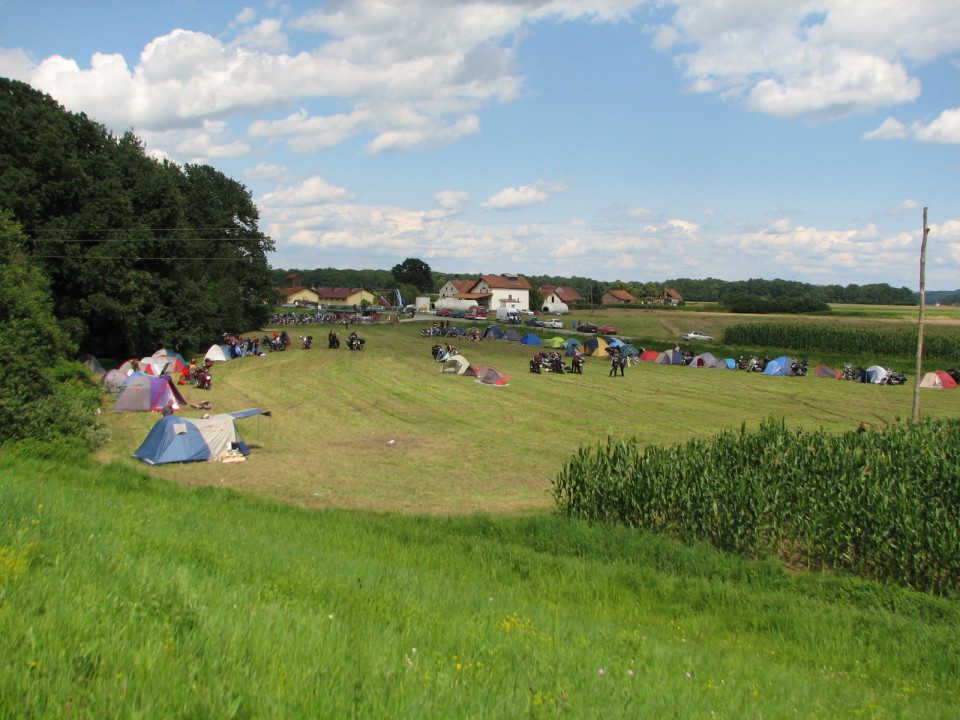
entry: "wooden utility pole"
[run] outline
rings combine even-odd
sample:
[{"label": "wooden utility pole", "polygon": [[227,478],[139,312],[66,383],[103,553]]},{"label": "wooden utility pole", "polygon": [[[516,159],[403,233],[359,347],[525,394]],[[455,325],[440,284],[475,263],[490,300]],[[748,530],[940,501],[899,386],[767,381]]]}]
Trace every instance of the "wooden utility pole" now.
[{"label": "wooden utility pole", "polygon": [[920,261],[920,275],[919,279],[920,305],[918,325],[918,340],[915,373],[912,420],[917,423],[920,419],[919,389],[922,377],[922,360],[924,341],[925,295],[925,258],[928,233],[927,217],[928,207],[923,208],[923,222]]}]

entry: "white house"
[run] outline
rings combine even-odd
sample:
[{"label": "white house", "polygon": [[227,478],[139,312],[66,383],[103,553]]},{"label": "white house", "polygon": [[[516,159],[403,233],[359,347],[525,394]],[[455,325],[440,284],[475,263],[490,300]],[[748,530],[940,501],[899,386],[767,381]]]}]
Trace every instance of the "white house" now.
[{"label": "white house", "polygon": [[505,275],[483,275],[465,295],[477,299],[478,303],[486,307],[493,312],[501,308],[517,310],[529,310],[529,295],[531,288],[530,284],[523,276],[509,274]]}]

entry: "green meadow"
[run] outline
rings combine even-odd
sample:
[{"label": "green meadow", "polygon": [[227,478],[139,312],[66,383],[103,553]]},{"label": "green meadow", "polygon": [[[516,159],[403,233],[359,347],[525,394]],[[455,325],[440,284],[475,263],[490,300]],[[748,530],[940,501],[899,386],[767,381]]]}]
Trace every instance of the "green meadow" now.
[{"label": "green meadow", "polygon": [[[472,364],[492,364],[510,375],[509,387],[486,387],[468,378],[442,375],[418,322],[364,327],[365,351],[326,350],[326,326],[293,327],[290,350],[215,366],[213,390],[185,389],[188,402],[211,401],[215,412],[261,407],[273,416],[238,421],[252,452],[243,463],[200,463],[146,468],[130,458],[157,415],[103,412],[113,440],[93,458],[7,451],[0,460],[0,717],[477,717],[786,717],[955,718],[960,710],[960,609],[955,598],[937,598],[891,586],[785,567],[776,559],[750,561],[634,530],[567,520],[554,514],[550,490],[562,465],[579,447],[631,436],[641,444],[672,444],[777,417],[791,426],[839,431],[904,421],[912,415],[913,385],[895,387],[641,364],[609,378],[607,362],[589,358],[583,376],[528,373],[531,348],[503,342],[459,342]],[[609,319],[654,348],[672,347],[685,330],[698,329],[720,337],[728,318],[716,313],[637,313],[582,316],[583,320]],[[960,393],[923,390],[920,409],[925,417],[957,417]],[[313,334],[314,349],[300,351],[297,334]],[[720,356],[751,351],[704,344]],[[914,373],[907,357],[897,367]]]}]

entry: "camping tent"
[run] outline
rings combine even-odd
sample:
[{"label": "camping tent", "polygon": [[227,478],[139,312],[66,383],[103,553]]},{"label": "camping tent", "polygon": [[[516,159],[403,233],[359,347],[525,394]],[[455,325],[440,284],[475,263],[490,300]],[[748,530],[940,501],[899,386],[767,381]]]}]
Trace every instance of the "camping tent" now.
[{"label": "camping tent", "polygon": [[93,374],[102,376],[106,374],[106,371],[100,362],[93,355],[85,354],[79,357],[77,361],[85,365]]},{"label": "camping tent", "polygon": [[524,345],[535,346],[542,346],[543,342],[539,336],[533,333],[529,333],[520,338],[520,344]]},{"label": "camping tent", "polygon": [[595,357],[600,357],[607,358],[610,354],[607,352],[608,344],[605,338],[595,336],[584,341],[582,351],[584,355]]},{"label": "camping tent", "polygon": [[566,343],[566,339],[562,337],[557,336],[549,339],[543,340],[543,346],[558,349],[564,347]]},{"label": "camping tent", "polygon": [[124,373],[117,369],[113,369],[106,373],[102,379],[101,382],[106,392],[118,392],[124,385],[128,379],[128,376]]},{"label": "camping tent", "polygon": [[662,364],[683,365],[684,361],[683,354],[677,350],[673,349],[664,351],[658,354],[654,361],[655,363]]},{"label": "camping tent", "polygon": [[509,384],[509,377],[501,371],[491,366],[481,365],[476,370],[477,382],[489,385],[501,386],[505,386]]},{"label": "camping tent", "polygon": [[715,368],[719,365],[716,359],[710,352],[705,352],[694,357],[690,363],[690,367],[703,368]]},{"label": "camping tent", "polygon": [[565,354],[568,356],[573,356],[579,354],[582,347],[581,342],[575,338],[568,338],[564,343],[566,350]]},{"label": "camping tent", "polygon": [[221,460],[232,451],[237,451],[246,456],[249,452],[236,427],[235,420],[257,414],[270,415],[258,408],[229,414],[219,414],[209,418],[190,419],[171,416],[160,418],[133,455],[151,465],[180,462]]},{"label": "camping tent", "polygon": [[788,376],[793,375],[792,365],[794,360],[786,356],[782,356],[768,362],[766,367],[763,372],[764,375],[779,376]]},{"label": "camping tent", "polygon": [[654,362],[660,353],[654,350],[645,350],[640,356],[640,360],[647,362]]},{"label": "camping tent", "polygon": [[507,341],[516,342],[520,341],[520,336],[517,330],[511,328],[506,331],[503,335],[503,339]]},{"label": "camping tent", "polygon": [[957,382],[947,372],[941,371],[933,371],[925,374],[921,380],[920,387],[938,389],[951,389],[957,387]]},{"label": "camping tent", "polygon": [[229,359],[220,345],[215,344],[210,347],[205,355],[205,359],[215,362],[219,361],[224,362],[228,361]]},{"label": "camping tent", "polygon": [[444,360],[441,370],[442,373],[446,373],[460,375],[464,375],[470,367],[469,361],[461,355],[453,355]]},{"label": "camping tent", "polygon": [[840,379],[841,374],[829,366],[823,365],[817,365],[815,369],[815,377],[825,378]]},{"label": "camping tent", "polygon": [[865,382],[876,384],[882,384],[887,376],[887,372],[886,369],[878,365],[874,365],[867,368],[866,373],[866,378]]},{"label": "camping tent", "polygon": [[616,337],[607,337],[605,339],[609,347],[616,348],[620,348],[627,343]]},{"label": "camping tent", "polygon": [[623,355],[637,359],[639,359],[641,353],[639,349],[635,346],[631,344],[625,343],[620,348],[620,350]]},{"label": "camping tent", "polygon": [[501,327],[497,325],[489,325],[484,331],[482,337],[484,339],[488,339],[497,340],[502,338],[504,333]]},{"label": "camping tent", "polygon": [[178,410],[185,401],[170,377],[165,375],[158,377],[146,375],[141,375],[130,380],[118,398],[112,411],[117,412],[129,411],[138,412],[160,411],[169,401],[173,401],[173,410]]},{"label": "camping tent", "polygon": [[149,356],[141,359],[139,365],[140,371],[153,376],[158,376],[163,374],[165,368],[168,363],[167,359],[160,359]]}]

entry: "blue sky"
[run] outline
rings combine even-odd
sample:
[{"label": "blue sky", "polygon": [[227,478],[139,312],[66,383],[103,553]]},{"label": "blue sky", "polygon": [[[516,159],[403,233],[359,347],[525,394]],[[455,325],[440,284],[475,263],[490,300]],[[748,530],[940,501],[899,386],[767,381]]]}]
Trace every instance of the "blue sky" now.
[{"label": "blue sky", "polygon": [[644,282],[680,277],[781,278],[823,284],[883,282],[917,289],[923,206],[929,207],[928,289],[960,289],[960,0],[421,0],[251,2],[87,0],[83,2],[0,0],[0,75],[25,81],[119,133],[132,128],[154,156],[182,163],[207,163],[245,184],[259,205],[262,229],[276,241],[275,268],[388,268],[412,256],[443,272],[542,274]]}]

